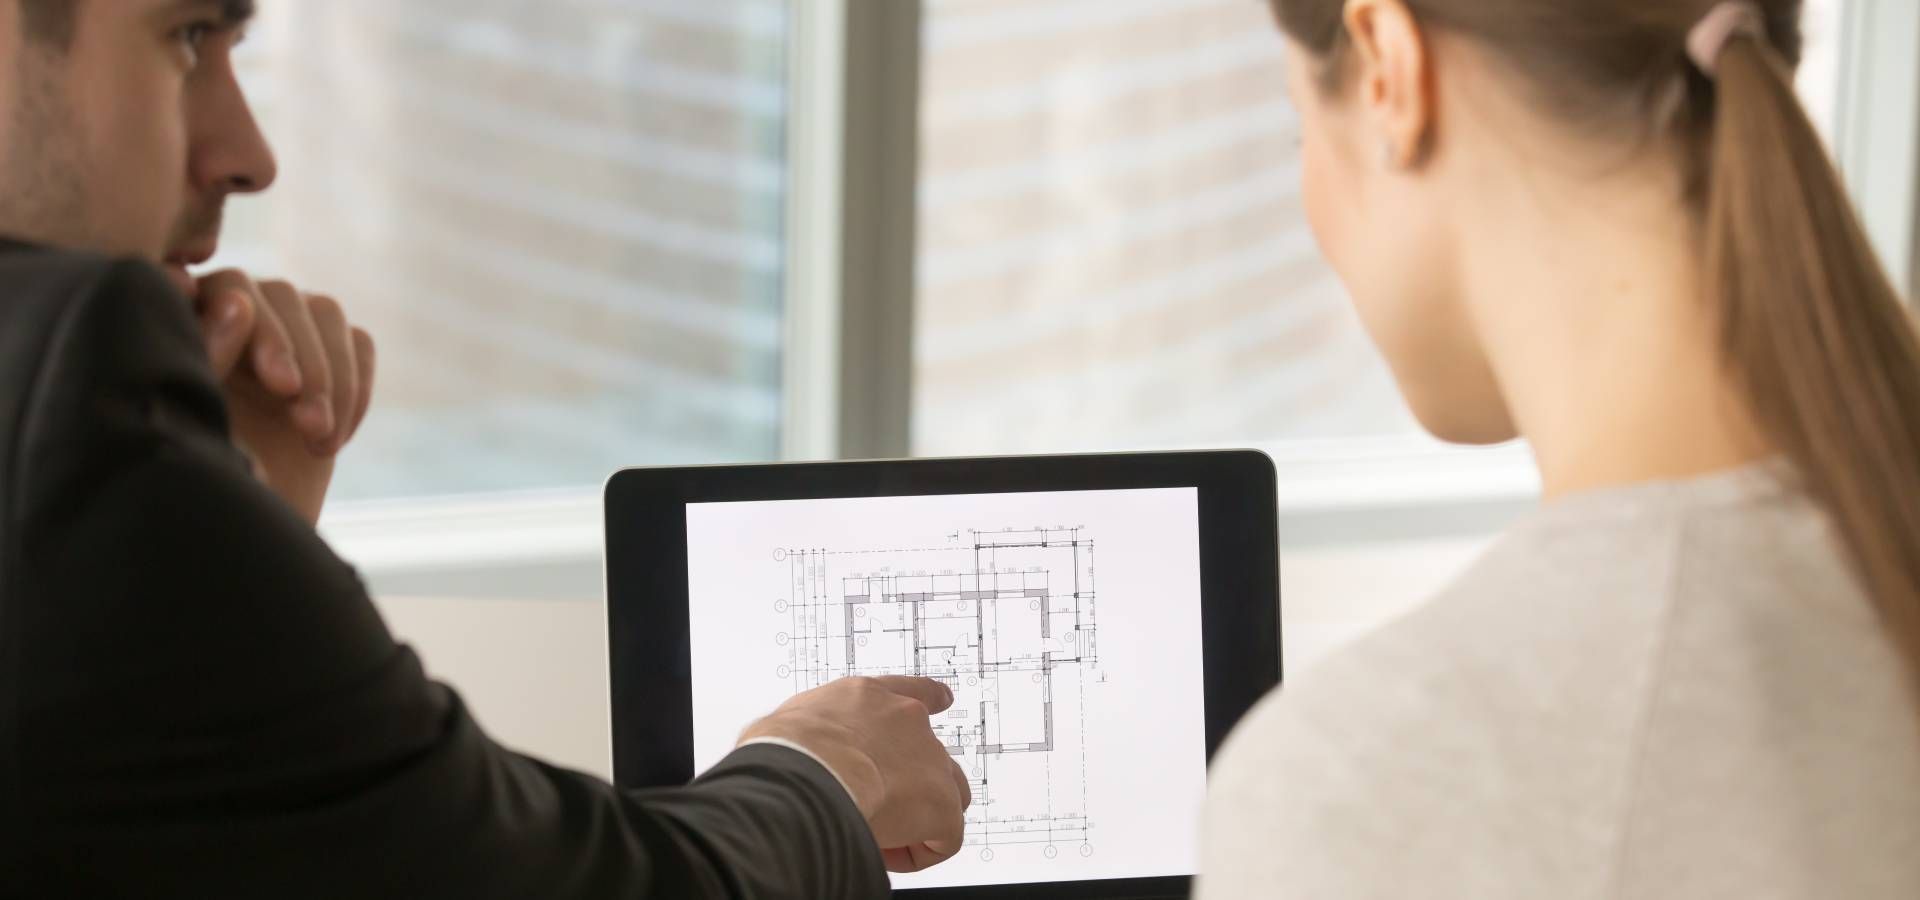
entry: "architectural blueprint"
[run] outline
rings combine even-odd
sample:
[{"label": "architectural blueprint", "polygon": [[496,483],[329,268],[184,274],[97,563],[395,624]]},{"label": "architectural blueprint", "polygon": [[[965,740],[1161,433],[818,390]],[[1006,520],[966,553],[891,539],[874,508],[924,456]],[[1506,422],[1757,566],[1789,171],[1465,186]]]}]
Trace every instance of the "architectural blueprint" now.
[{"label": "architectural blueprint", "polygon": [[911,675],[938,679],[952,688],[956,702],[934,721],[934,731],[970,778],[974,801],[967,818],[967,851],[987,862],[1006,852],[1035,853],[1049,860],[1064,852],[1090,857],[1096,849],[1087,778],[1086,718],[1089,704],[1099,704],[1102,682],[1093,541],[1087,528],[952,530],[935,547],[776,549],[772,555],[789,579],[788,626],[774,635],[776,677],[790,680],[795,693],[850,675]]},{"label": "architectural blueprint", "polygon": [[1206,748],[1197,489],[1157,489],[914,495],[689,504],[687,510],[689,668],[696,772],[716,764],[733,750],[744,728],[798,694],[846,676],[908,675],[938,679],[953,689],[955,702],[929,723],[968,779],[974,799],[965,821],[965,845],[956,857],[922,872],[893,874],[895,889],[1190,875],[1196,868],[1198,819],[1205,794]]}]

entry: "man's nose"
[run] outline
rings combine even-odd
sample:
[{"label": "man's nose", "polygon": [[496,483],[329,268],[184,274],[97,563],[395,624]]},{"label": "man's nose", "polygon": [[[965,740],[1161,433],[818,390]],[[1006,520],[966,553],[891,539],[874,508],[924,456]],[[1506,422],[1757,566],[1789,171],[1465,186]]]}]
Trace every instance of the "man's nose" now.
[{"label": "man's nose", "polygon": [[226,194],[259,192],[269,187],[277,177],[277,163],[270,145],[261,130],[237,81],[230,78],[196,116],[191,175],[196,187],[205,192]]}]

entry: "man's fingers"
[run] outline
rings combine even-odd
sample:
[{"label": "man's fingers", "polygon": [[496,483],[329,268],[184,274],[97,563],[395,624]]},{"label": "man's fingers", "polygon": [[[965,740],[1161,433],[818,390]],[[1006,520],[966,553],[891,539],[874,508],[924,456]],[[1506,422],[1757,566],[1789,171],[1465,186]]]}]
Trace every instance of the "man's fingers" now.
[{"label": "man's fingers", "polygon": [[305,298],[307,308],[316,327],[316,333],[328,363],[331,385],[332,434],[325,440],[317,443],[314,449],[317,455],[331,455],[338,452],[352,424],[360,393],[358,381],[360,368],[354,356],[355,342],[343,309],[333,298],[321,295],[310,295]]},{"label": "man's fingers", "polygon": [[270,394],[282,398],[299,397],[304,387],[304,379],[293,348],[293,342],[286,325],[256,290],[254,295],[256,322],[253,339],[247,356],[257,380]]},{"label": "man's fingers", "polygon": [[961,847],[960,842],[931,841],[898,848],[883,848],[882,857],[887,869],[894,872],[908,873],[921,871],[946,860],[957,854]]},{"label": "man's fingers", "polygon": [[918,871],[925,866],[918,866],[909,848],[904,847],[898,848],[885,848],[881,850],[884,865],[889,872],[908,873]]},{"label": "man's fingers", "polygon": [[226,298],[247,304],[253,319],[247,343],[235,365],[220,373],[225,377],[243,361],[249,364],[257,381],[271,394],[282,397],[297,396],[302,387],[301,376],[286,329],[253,280],[243,272],[229,269],[213,273],[200,279],[198,300],[202,317],[218,311],[209,308]]},{"label": "man's fingers", "polygon": [[925,706],[929,715],[941,713],[950,707],[954,699],[951,689],[943,683],[934,679],[906,676],[875,676],[870,679],[878,686],[895,693],[918,700]]},{"label": "man's fingers", "polygon": [[358,396],[357,403],[345,430],[346,435],[341,444],[355,437],[369,410],[376,370],[375,361],[375,344],[369,333],[360,328],[354,328],[352,334],[355,360],[358,366]]},{"label": "man's fingers", "polygon": [[309,441],[322,442],[330,440],[334,435],[333,373],[316,324],[304,297],[288,283],[275,281],[262,283],[260,287],[268,305],[285,327],[302,382],[299,399],[292,410],[294,423]]},{"label": "man's fingers", "polygon": [[303,294],[285,281],[256,282],[239,270],[226,270],[201,278],[197,303],[213,364],[222,379],[243,364],[249,366],[256,382],[271,396],[292,401],[287,414],[296,431],[310,442],[310,451],[323,457],[337,453],[357,429],[370,406],[374,350],[370,336],[349,324],[342,307],[330,297]]},{"label": "man's fingers", "polygon": [[199,321],[216,381],[224,381],[238,365],[252,340],[255,322],[255,306],[249,293],[239,290],[224,290],[202,299],[198,309]]}]

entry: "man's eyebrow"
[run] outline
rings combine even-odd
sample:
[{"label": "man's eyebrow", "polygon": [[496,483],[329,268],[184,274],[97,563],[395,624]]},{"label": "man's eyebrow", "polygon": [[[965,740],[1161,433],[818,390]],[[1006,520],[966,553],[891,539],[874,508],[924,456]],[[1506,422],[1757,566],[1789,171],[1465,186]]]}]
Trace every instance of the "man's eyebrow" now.
[{"label": "man's eyebrow", "polygon": [[255,0],[223,0],[222,13],[228,24],[237,26],[245,24],[252,19],[255,14]]},{"label": "man's eyebrow", "polygon": [[221,15],[224,25],[237,28],[249,22],[255,14],[255,0],[221,0]]},{"label": "man's eyebrow", "polygon": [[203,8],[216,11],[222,26],[228,28],[236,28],[246,25],[256,14],[256,0],[183,0],[178,6],[182,8]]}]

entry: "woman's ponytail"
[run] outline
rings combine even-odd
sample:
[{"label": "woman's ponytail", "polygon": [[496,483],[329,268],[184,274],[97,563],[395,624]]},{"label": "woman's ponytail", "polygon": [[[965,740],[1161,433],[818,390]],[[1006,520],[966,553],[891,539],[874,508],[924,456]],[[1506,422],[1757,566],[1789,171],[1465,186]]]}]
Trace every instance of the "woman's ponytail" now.
[{"label": "woman's ponytail", "polygon": [[1826,509],[1895,639],[1920,666],[1920,348],[1912,318],[1884,273],[1823,145],[1794,93],[1789,67],[1761,35],[1731,35],[1714,68],[1706,166],[1706,272],[1709,293],[1723,320],[1726,357],[1749,391],[1760,426],[1790,460],[1808,493]]}]

